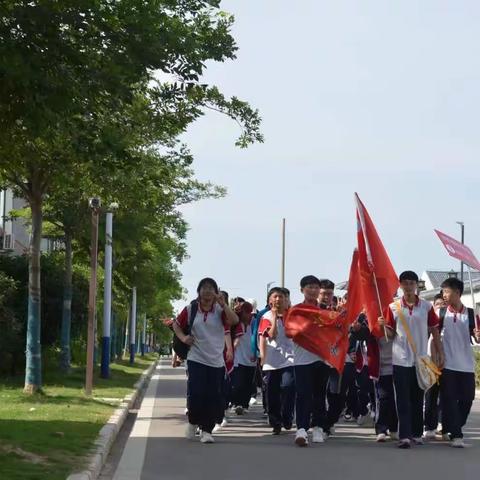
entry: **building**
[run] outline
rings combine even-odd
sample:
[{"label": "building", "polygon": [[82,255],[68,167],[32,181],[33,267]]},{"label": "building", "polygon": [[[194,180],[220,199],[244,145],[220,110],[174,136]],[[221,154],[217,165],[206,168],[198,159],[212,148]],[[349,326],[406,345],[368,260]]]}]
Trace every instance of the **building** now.
[{"label": "building", "polygon": [[[0,254],[23,255],[28,253],[30,241],[30,231],[27,222],[21,218],[12,218],[11,215],[12,210],[21,210],[27,206],[26,200],[14,196],[12,190],[8,189],[0,191]],[[48,252],[60,248],[61,243],[54,239],[43,238],[41,245],[41,252]]]},{"label": "building", "polygon": [[10,253],[18,255],[24,254],[28,252],[29,240],[30,236],[24,220],[18,218],[12,219],[10,215],[13,210],[19,210],[25,208],[25,200],[15,197],[10,189],[0,191],[0,210],[1,214],[0,235],[0,250],[4,253]]},{"label": "building", "polygon": [[[423,273],[421,277],[420,288],[421,291],[420,296],[425,299],[433,302],[434,297],[441,291],[440,285],[442,284],[444,280],[450,277],[460,278],[462,274],[458,271],[450,270],[451,271],[428,270]],[[480,313],[480,272],[474,271],[471,272],[473,288],[473,294],[475,301],[473,301],[471,292],[467,267],[465,267],[464,276],[464,285],[465,283],[464,293],[462,297],[462,302],[466,307],[475,308],[476,313]]]}]

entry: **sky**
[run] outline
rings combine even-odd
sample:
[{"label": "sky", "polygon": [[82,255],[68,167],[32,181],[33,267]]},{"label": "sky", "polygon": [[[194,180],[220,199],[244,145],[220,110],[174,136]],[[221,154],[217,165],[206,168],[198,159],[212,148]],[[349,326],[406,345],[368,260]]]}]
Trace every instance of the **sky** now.
[{"label": "sky", "polygon": [[480,112],[480,2],[457,0],[388,1],[303,0],[298,2],[279,0],[240,0],[222,2],[222,9],[234,14],[236,21],[232,32],[239,48],[236,61],[209,64],[203,81],[217,85],[227,96],[236,95],[260,110],[265,142],[242,150],[233,145],[240,132],[235,122],[213,111],[194,124],[183,138],[195,156],[194,167],[197,178],[227,187],[228,195],[221,200],[205,200],[181,208],[190,226],[187,239],[189,259],[180,266],[188,298],[194,298],[198,280],[211,275],[231,295],[257,299],[260,305],[265,302],[267,282],[280,282],[281,262],[281,222],[286,217],[286,286],[292,290],[292,301],[300,301],[299,278],[310,273],[337,282],[346,281],[356,238],[354,192],[358,192],[374,222],[398,274],[407,268],[417,271],[458,268],[458,262],[449,257],[432,229],[436,228],[456,238],[461,233],[456,221],[465,221],[465,241],[480,257],[479,222],[480,136],[478,132]]}]

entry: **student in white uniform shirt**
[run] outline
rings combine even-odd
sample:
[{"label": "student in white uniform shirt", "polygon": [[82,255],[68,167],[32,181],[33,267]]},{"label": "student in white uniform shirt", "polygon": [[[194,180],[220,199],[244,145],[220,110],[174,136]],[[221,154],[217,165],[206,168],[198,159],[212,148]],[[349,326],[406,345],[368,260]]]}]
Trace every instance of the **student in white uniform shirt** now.
[{"label": "student in white uniform shirt", "polygon": [[[326,399],[327,386],[330,374],[330,368],[321,357],[305,349],[298,344],[294,342],[294,352],[296,396],[296,417],[297,431],[294,443],[299,446],[308,446],[308,430],[312,426],[312,442],[317,443],[323,443],[325,430],[329,427],[327,418]],[[302,278],[300,284],[301,291],[304,296],[303,304],[315,306],[320,309],[318,299],[322,285],[319,279],[311,274]],[[333,283],[331,290],[333,296]]]},{"label": "student in white uniform shirt", "polygon": [[248,411],[257,362],[255,357],[251,351],[251,326],[253,307],[249,302],[245,302],[236,310],[239,317],[240,321],[235,330],[234,337],[234,368],[232,386],[232,398],[235,411],[238,415],[242,415],[246,409]]},{"label": "student in white uniform shirt", "polygon": [[283,426],[286,430],[292,429],[295,398],[295,388],[293,368],[294,355],[293,341],[286,336],[283,317],[286,310],[288,300],[283,288],[275,287],[270,290],[268,301],[271,309],[263,315],[259,325],[259,348],[263,372],[265,376],[268,418],[274,435],[280,435]]},{"label": "student in white uniform shirt", "polygon": [[465,307],[461,302],[464,286],[463,282],[456,278],[448,278],[441,285],[445,302],[447,306],[446,311],[442,312],[440,326],[442,343],[445,354],[445,364],[440,381],[443,432],[450,435],[452,447],[460,448],[464,447],[462,428],[466,423],[475,395],[475,366],[474,355],[471,343],[471,335],[480,341],[480,331],[475,328],[475,318],[474,311]]},{"label": "student in white uniform shirt", "polygon": [[205,278],[200,281],[197,289],[198,297],[198,309],[189,335],[186,334],[190,312],[189,307],[185,307],[173,324],[174,332],[181,341],[190,346],[187,358],[187,368],[188,372],[187,391],[188,423],[186,433],[188,439],[194,439],[197,426],[201,429],[200,442],[205,443],[214,443],[212,432],[216,421],[223,411],[223,386],[225,371],[225,363],[223,354],[225,342],[225,332],[238,323],[238,317],[227,305],[223,296],[219,294],[217,283],[212,278]]},{"label": "student in white uniform shirt", "polygon": [[433,336],[433,340],[436,350],[435,360],[439,368],[443,367],[444,356],[438,329],[439,321],[430,302],[420,299],[416,294],[418,286],[418,275],[412,271],[405,271],[399,277],[401,289],[405,295],[397,302],[392,303],[387,309],[385,319],[381,317],[377,320],[382,328],[385,324],[389,338],[393,339],[392,351],[393,377],[399,425],[399,448],[410,448],[412,440],[415,445],[423,445],[423,408],[424,392],[420,387],[417,380],[415,364],[415,355],[409,342],[399,314],[398,308],[400,308],[404,319],[410,330],[419,356],[426,356],[429,331]]}]

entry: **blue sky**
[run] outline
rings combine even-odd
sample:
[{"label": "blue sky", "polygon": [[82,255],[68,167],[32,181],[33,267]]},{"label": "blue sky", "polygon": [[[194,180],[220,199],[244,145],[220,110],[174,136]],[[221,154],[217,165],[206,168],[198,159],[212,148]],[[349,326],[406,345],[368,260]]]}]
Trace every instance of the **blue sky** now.
[{"label": "blue sky", "polygon": [[353,195],[357,190],[370,213],[398,273],[406,268],[418,270],[457,267],[458,263],[447,255],[432,229],[436,228],[455,237],[459,235],[458,219],[466,223],[466,243],[480,257],[479,192],[480,138],[478,131],[480,112],[480,3],[472,1],[325,1],[244,0],[222,2],[222,8],[235,15],[234,36],[239,47],[237,61],[209,65],[205,80],[220,87],[225,94],[240,96],[261,111],[266,142],[241,151],[233,146],[239,129],[233,121],[211,112],[189,129],[184,138],[194,153],[196,177],[228,187],[228,196],[220,200],[209,200],[186,206],[182,211],[190,225],[188,240],[190,258],[181,266],[184,286],[192,298],[199,278],[212,276],[234,296],[255,297],[263,304],[267,282],[280,280],[281,218],[287,218],[287,255],[286,286],[295,292],[294,300],[299,300],[298,285],[302,275],[313,274],[339,282],[347,278],[352,251],[355,245],[355,209]]}]

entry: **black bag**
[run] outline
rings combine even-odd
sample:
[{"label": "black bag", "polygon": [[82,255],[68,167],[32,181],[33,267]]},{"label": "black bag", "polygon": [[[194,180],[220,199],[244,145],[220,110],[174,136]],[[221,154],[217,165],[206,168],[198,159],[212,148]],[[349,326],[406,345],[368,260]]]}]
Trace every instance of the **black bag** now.
[{"label": "black bag", "polygon": [[[190,347],[179,339],[174,332],[173,339],[173,349],[177,356],[186,361]],[[198,302],[195,300],[191,302],[190,307],[189,319],[186,331],[184,331],[185,335],[190,335],[193,325],[196,316],[198,311]]]}]

